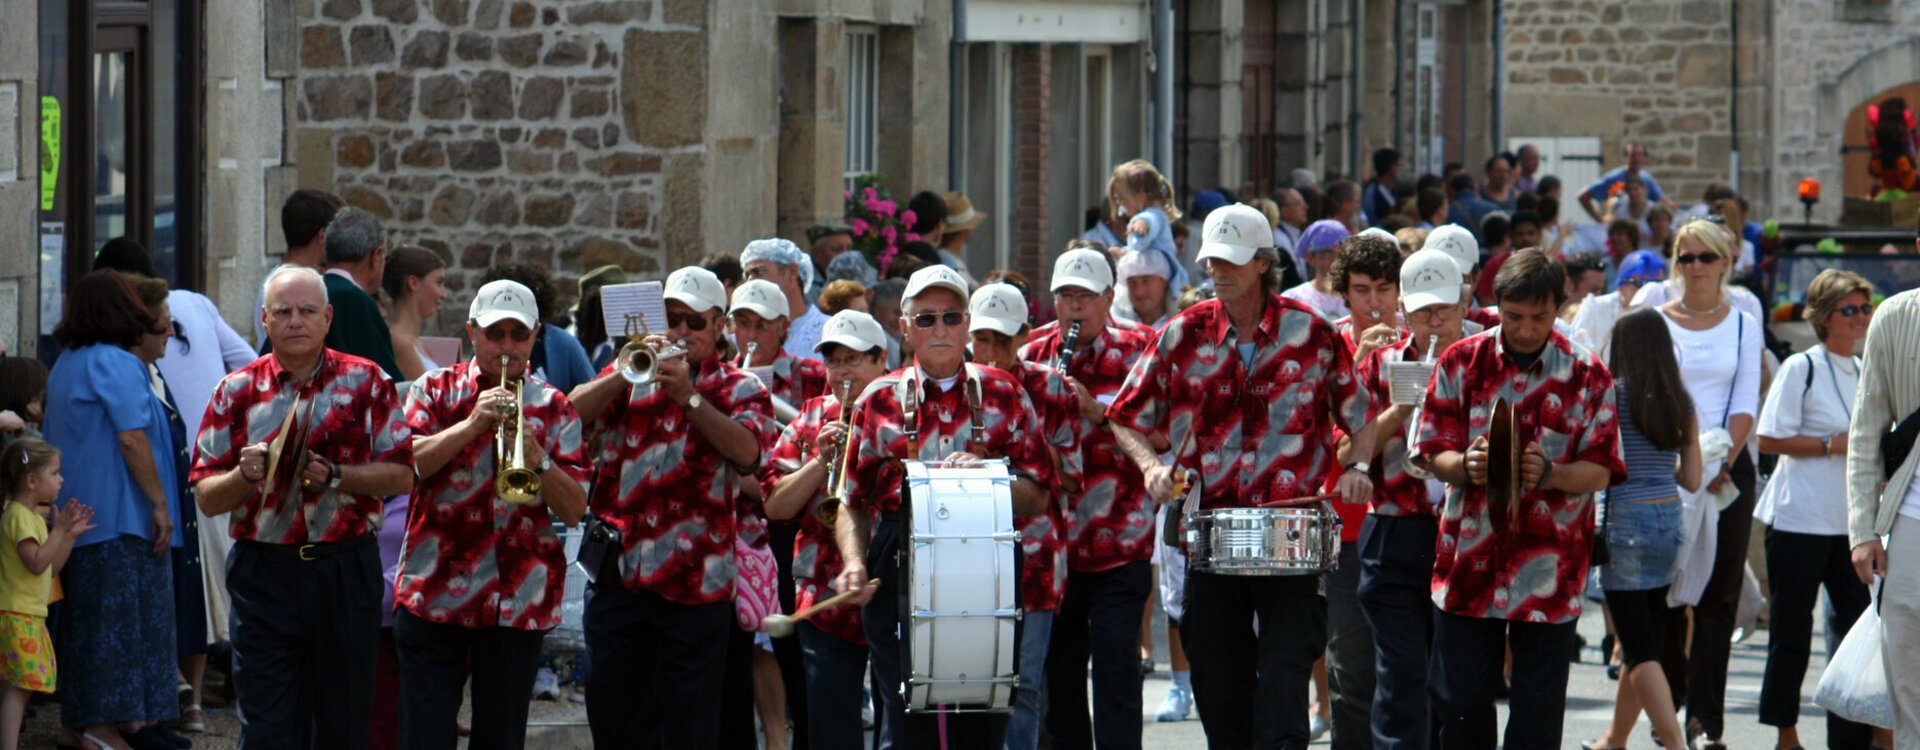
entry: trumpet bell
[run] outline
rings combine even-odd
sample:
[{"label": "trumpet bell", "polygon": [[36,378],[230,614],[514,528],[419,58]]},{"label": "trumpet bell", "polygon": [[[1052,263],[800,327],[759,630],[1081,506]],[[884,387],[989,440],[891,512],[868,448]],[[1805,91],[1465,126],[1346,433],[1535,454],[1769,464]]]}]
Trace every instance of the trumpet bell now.
[{"label": "trumpet bell", "polygon": [[533,501],[540,495],[541,481],[538,474],[529,468],[517,467],[500,472],[496,479],[496,494],[504,501],[513,504],[523,504]]},{"label": "trumpet bell", "polygon": [[815,505],[814,511],[816,521],[828,529],[832,529],[836,527],[838,511],[841,505],[841,501],[835,498],[829,497],[821,500]]},{"label": "trumpet bell", "polygon": [[622,377],[631,383],[640,384],[651,382],[655,375],[657,366],[657,358],[651,347],[639,342],[630,342],[624,346],[616,356],[618,370]]}]

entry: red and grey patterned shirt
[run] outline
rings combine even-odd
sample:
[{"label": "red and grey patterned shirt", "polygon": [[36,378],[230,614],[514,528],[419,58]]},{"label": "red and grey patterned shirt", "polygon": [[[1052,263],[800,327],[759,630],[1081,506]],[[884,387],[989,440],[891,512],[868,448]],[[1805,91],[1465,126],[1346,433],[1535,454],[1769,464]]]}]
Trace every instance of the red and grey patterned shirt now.
[{"label": "red and grey patterned shirt", "polygon": [[[497,459],[493,434],[469,443],[435,474],[420,477],[410,501],[404,546],[395,587],[395,603],[414,615],[434,623],[473,628],[498,626],[528,630],[548,630],[558,626],[567,563],[563,545],[546,506],[540,503],[511,504],[497,498],[495,491]],[[471,361],[429,372],[411,385],[404,410],[414,436],[430,437],[457,426],[474,410],[479,394],[499,384]],[[529,433],[535,435],[555,466],[584,485],[592,473],[583,446],[581,420],[565,396],[538,377],[524,379],[522,412]]]},{"label": "red and grey patterned shirt", "polygon": [[[1069,500],[1067,533],[1070,568],[1075,571],[1096,572],[1151,558],[1154,545],[1154,520],[1157,507],[1148,497],[1142,472],[1124,452],[1111,431],[1078,415],[1077,399],[1071,417],[1082,458],[1083,476],[1080,492]],[[1075,352],[1068,366],[1069,373],[1099,402],[1110,405],[1126,380],[1130,368],[1148,348],[1148,338],[1134,331],[1109,325],[1092,342]],[[1055,322],[1036,331],[1021,352],[1022,359],[1052,364],[1061,350],[1064,333]]]},{"label": "red and grey patterned shirt", "polygon": [[[831,585],[844,566],[833,531],[819,522],[814,512],[817,505],[827,494],[828,488],[824,482],[797,516],[799,527],[794,543],[792,575],[796,583],[796,610],[801,610],[835,595]],[[770,458],[763,466],[759,477],[766,495],[771,496],[775,483],[801,470],[816,455],[818,434],[823,425],[841,419],[841,404],[837,396],[827,395],[800,404],[800,415],[784,429],[773,448]],[[865,645],[859,607],[841,606],[822,611],[807,619],[815,627],[851,643]]]},{"label": "red and grey patterned shirt", "polygon": [[[824,395],[827,389],[827,373],[825,365],[821,361],[810,359],[800,359],[781,351],[771,365],[771,382],[766,384],[770,392],[796,408],[808,400]],[[753,368],[742,368],[751,373]]]},{"label": "red and grey patterned shirt", "polygon": [[383,515],[384,498],[325,489],[290,499],[285,491],[292,484],[295,436],[304,433],[308,452],[340,465],[386,463],[413,466],[410,434],[395,390],[378,366],[366,359],[326,349],[312,378],[298,383],[273,354],[263,357],[223,378],[213,392],[197,438],[197,458],[188,480],[195,482],[233,470],[245,445],[274,441],[291,408],[300,406],[271,486],[260,484],[232,512],[231,537],[274,544],[330,543],[349,540],[379,529]]},{"label": "red and grey patterned shirt", "polygon": [[[973,452],[989,459],[1007,458],[1011,474],[1030,479],[1043,487],[1055,487],[1055,476],[1033,406],[1018,380],[998,369],[968,363],[950,388],[943,389],[937,380],[919,375],[917,365],[895,371],[872,382],[857,401],[851,443],[855,448],[853,468],[847,479],[849,498],[866,506],[874,521],[880,513],[899,511],[902,500],[899,492],[906,474],[899,460],[909,458],[905,417],[899,393],[917,382],[920,391],[916,419],[920,449],[916,460],[939,461],[956,452]],[[978,381],[983,439],[972,439],[971,410],[967,393],[969,380]]]},{"label": "red and grey patterned shirt", "polygon": [[[1221,300],[1199,302],[1170,321],[1133,369],[1107,414],[1113,422],[1145,434],[1164,430],[1181,454],[1175,457],[1178,467],[1198,469],[1203,477],[1201,508],[1243,507],[1316,494],[1334,466],[1333,429],[1337,426],[1356,433],[1365,426],[1371,400],[1354,375],[1351,351],[1330,324],[1311,307],[1270,293],[1257,328],[1245,333],[1234,330]],[[1241,343],[1253,344],[1250,367],[1238,347]],[[1198,429],[1195,440],[1183,440],[1189,429]]]},{"label": "red and grey patterned shirt", "polygon": [[[1016,528],[1022,535],[1022,567],[1021,586],[1023,607],[1029,611],[1049,611],[1057,608],[1063,595],[1068,569],[1066,534],[1068,523],[1068,496],[1061,488],[1065,481],[1058,481],[1048,487],[1048,512],[1042,515],[1015,517]],[[1076,432],[1078,421],[1078,400],[1055,370],[1042,364],[1022,360],[1019,373],[1012,373],[1023,385],[1033,406],[1046,443],[1059,458],[1058,479],[1083,482]]]},{"label": "red and grey patterned shirt", "polygon": [[[593,512],[621,532],[623,543],[619,570],[629,589],[651,591],[680,604],[703,604],[731,600],[736,565],[733,555],[740,471],[702,437],[679,405],[658,385],[636,385],[622,398],[616,398],[594,427],[607,432],[597,466],[589,503]],[[777,435],[766,390],[755,377],[715,358],[695,365],[694,388],[705,402],[735,420],[752,434],[759,454],[764,455]]]},{"label": "red and grey patterned shirt", "polygon": [[[1374,487],[1370,504],[1370,512],[1383,516],[1435,515],[1435,506],[1429,501],[1426,480],[1406,474],[1408,424],[1403,424],[1395,434],[1376,433],[1375,438],[1382,447],[1378,457],[1370,461],[1372,468],[1370,474]],[[1377,420],[1380,415],[1394,406],[1391,400],[1387,363],[1405,360],[1412,348],[1410,338],[1403,338],[1395,343],[1377,348],[1357,364],[1356,375],[1371,397],[1372,408],[1371,419]]]},{"label": "red and grey patterned shirt", "polygon": [[[1499,327],[1451,345],[1439,358],[1423,412],[1415,453],[1432,457],[1446,451],[1464,451],[1471,441],[1487,432],[1495,397],[1506,399],[1517,418],[1515,444],[1539,443],[1552,463],[1591,462],[1610,470],[1613,485],[1625,480],[1625,467],[1618,455],[1618,433],[1611,375],[1595,356],[1553,332],[1534,364],[1522,370],[1505,351]],[[1449,613],[1472,617],[1555,623],[1572,621],[1581,615],[1593,532],[1592,495],[1545,490],[1525,491],[1510,511],[1506,528],[1494,528],[1484,487],[1450,486],[1441,512],[1432,585],[1434,603]]]}]

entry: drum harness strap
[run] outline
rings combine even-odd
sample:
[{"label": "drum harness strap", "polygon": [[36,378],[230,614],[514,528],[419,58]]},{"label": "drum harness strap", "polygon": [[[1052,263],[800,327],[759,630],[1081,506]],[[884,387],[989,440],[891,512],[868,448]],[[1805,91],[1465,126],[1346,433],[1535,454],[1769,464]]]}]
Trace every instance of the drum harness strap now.
[{"label": "drum harness strap", "polygon": [[[904,429],[907,440],[907,459],[919,460],[921,449],[918,418],[922,385],[924,375],[917,364],[907,375],[895,384],[896,398],[902,405]],[[969,410],[969,433],[965,442],[970,453],[986,459],[987,454],[983,447],[985,439],[984,414],[982,407],[982,388],[975,366],[969,363],[964,365],[966,397]]]}]

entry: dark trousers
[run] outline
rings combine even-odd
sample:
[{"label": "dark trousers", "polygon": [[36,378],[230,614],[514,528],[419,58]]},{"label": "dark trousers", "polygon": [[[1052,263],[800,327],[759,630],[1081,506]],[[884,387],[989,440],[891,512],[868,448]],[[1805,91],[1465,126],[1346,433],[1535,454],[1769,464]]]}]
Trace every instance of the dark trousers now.
[{"label": "dark trousers", "polygon": [[[1150,561],[1137,561],[1099,572],[1075,571],[1069,574],[1064,596],[1055,612],[1048,652],[1045,727],[1053,748],[1064,750],[1095,747],[1118,750],[1141,747],[1143,690],[1138,643],[1144,609],[1153,585]],[[1087,688],[1089,657],[1093,687],[1093,722],[1089,725]]]},{"label": "dark trousers", "polygon": [[809,715],[806,725],[810,744],[823,750],[847,750],[861,747],[863,738],[861,712],[869,652],[865,645],[849,642],[819,629],[805,620],[798,624],[797,638],[805,660],[805,691],[808,695],[807,708]]},{"label": "dark trousers", "polygon": [[[1797,726],[1802,696],[1800,690],[1809,661],[1814,608],[1820,587],[1824,586],[1834,607],[1827,629],[1843,636],[1871,602],[1869,588],[1859,580],[1851,563],[1851,548],[1847,535],[1825,536],[1794,533],[1769,528],[1764,539],[1771,580],[1772,608],[1768,656],[1760,699],[1760,722],[1774,727]],[[1871,727],[1827,713],[1828,748],[1865,749],[1871,744]]]},{"label": "dark trousers", "polygon": [[230,630],[234,648],[233,673],[242,723],[241,748],[363,748],[370,735],[380,621],[382,571],[374,536],[369,534],[327,549],[328,556],[306,562],[276,546],[241,540],[229,554],[227,583],[231,597]]},{"label": "dark trousers", "polygon": [[399,703],[399,668],[392,627],[383,627],[380,632],[377,656],[376,680],[371,719],[371,736],[368,746],[369,750],[393,750],[398,747],[399,727],[398,709]]},{"label": "dark trousers", "polygon": [[590,664],[587,686],[587,712],[595,747],[611,750],[642,747],[710,748],[718,745],[722,674],[725,667],[727,638],[734,617],[733,604],[726,601],[695,605],[671,602],[651,591],[630,591],[617,574],[610,556],[605,570],[590,590],[583,620]]},{"label": "dark trousers", "polygon": [[1509,701],[1509,717],[1502,747],[1506,750],[1544,750],[1561,747],[1570,653],[1577,622],[1547,624],[1461,616],[1439,611],[1436,618],[1430,681],[1435,719],[1441,724],[1440,746],[1449,750],[1482,750],[1493,746],[1491,732],[1478,730],[1484,716],[1492,711],[1496,689],[1501,679],[1507,647],[1513,652],[1512,692]]},{"label": "dark trousers", "polygon": [[1326,647],[1327,613],[1318,576],[1227,576],[1189,571],[1180,634],[1190,662],[1194,696],[1210,748],[1224,750],[1259,747],[1298,750],[1309,744],[1308,691],[1312,667]]},{"label": "dark trousers", "polygon": [[1331,740],[1333,750],[1366,750],[1373,747],[1370,715],[1376,680],[1375,676],[1376,660],[1372,629],[1362,609],[1358,594],[1361,571],[1358,546],[1343,543],[1337,568],[1326,575],[1327,627],[1328,631],[1327,660],[1332,715]]},{"label": "dark trousers", "polygon": [[1694,625],[1688,667],[1687,713],[1690,721],[1697,721],[1708,738],[1721,739],[1724,723],[1724,698],[1733,632],[1743,585],[1747,550],[1755,501],[1756,468],[1745,450],[1740,450],[1731,470],[1732,480],[1739,491],[1737,499],[1720,513],[1717,525],[1717,541],[1713,567],[1700,601],[1694,608]]},{"label": "dark trousers", "polygon": [[[725,668],[722,680],[719,747],[734,750],[755,750],[759,743],[755,724],[756,708],[753,667],[754,652],[758,650],[753,632],[741,629],[735,620],[728,623]],[[768,727],[769,732],[784,731],[784,727]]]},{"label": "dark trousers", "polygon": [[1380,750],[1428,750],[1434,734],[1429,709],[1428,672],[1434,609],[1430,595],[1438,519],[1428,516],[1381,516],[1369,514],[1363,522],[1357,549],[1360,574],[1357,597],[1370,626],[1375,653],[1375,686],[1370,708],[1373,745]]},{"label": "dark trousers", "polygon": [[[802,644],[797,637],[773,638],[774,655],[781,671],[786,709],[793,727],[790,750],[810,750],[809,714],[810,695],[807,688]],[[778,595],[784,611],[790,614],[796,613],[797,593],[792,564],[795,542],[800,526],[798,522],[770,524],[770,544],[778,569]]]},{"label": "dark trousers", "polygon": [[396,611],[393,632],[402,685],[399,702],[400,747],[412,750],[450,750],[458,745],[457,724],[464,693],[471,675],[471,733],[469,749],[520,750],[524,747],[528,713],[544,632],[504,627],[471,628],[430,622],[403,609]]},{"label": "dark trousers", "polygon": [[[908,605],[900,579],[900,517],[888,512],[877,522],[867,556],[868,578],[882,580],[875,596],[862,610],[863,628],[870,647],[870,657],[883,703],[882,723],[886,736],[880,739],[879,748],[902,750],[926,748],[997,748],[1003,745],[1007,714],[906,714],[903,688],[911,666],[905,664],[900,638]],[[1017,641],[1004,647],[1018,649]]]}]

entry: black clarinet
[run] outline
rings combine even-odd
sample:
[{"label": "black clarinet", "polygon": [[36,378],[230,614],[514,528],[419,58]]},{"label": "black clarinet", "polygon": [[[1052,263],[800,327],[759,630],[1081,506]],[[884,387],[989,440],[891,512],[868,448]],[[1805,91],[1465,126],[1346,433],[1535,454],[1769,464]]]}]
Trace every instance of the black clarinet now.
[{"label": "black clarinet", "polygon": [[1068,366],[1075,352],[1074,350],[1082,324],[1077,320],[1072,322],[1066,333],[1054,362],[1054,367],[1064,378],[1068,373]]}]

